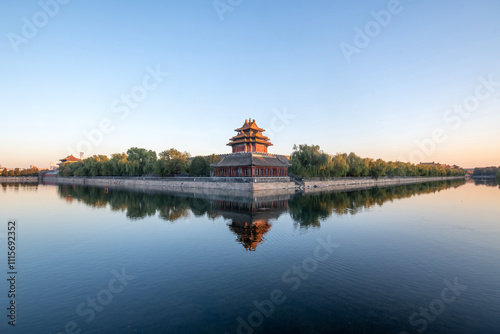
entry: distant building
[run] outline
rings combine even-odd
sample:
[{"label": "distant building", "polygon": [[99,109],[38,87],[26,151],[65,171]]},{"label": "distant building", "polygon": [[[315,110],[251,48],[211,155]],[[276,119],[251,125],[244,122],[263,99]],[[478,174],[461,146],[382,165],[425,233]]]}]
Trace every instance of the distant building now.
[{"label": "distant building", "polygon": [[49,170],[54,170],[58,169],[58,167],[55,162],[51,162],[49,168]]},{"label": "distant building", "polygon": [[460,167],[456,165],[450,166],[452,165],[443,164],[432,162],[420,162],[419,165],[423,165],[439,167],[446,168],[460,169],[462,167]]},{"label": "distant building", "polygon": [[268,154],[268,147],[273,145],[268,138],[262,134],[265,130],[257,126],[255,120],[250,119],[245,121],[242,127],[235,129],[238,134],[230,139],[230,142],[226,145],[232,147],[232,154],[222,156],[222,160],[218,163],[210,165],[214,168],[214,176],[219,177],[283,177],[287,176],[287,170],[290,165],[287,158],[282,156]]},{"label": "distant building", "polygon": [[74,163],[79,161],[82,160],[75,157],[72,155],[69,156],[65,158],[59,160],[61,161],[58,164],[58,166],[62,166],[68,164]]},{"label": "distant building", "polygon": [[56,170],[52,170],[50,171],[46,171],[48,172],[44,173],[44,177],[57,177],[58,175],[58,171]]}]

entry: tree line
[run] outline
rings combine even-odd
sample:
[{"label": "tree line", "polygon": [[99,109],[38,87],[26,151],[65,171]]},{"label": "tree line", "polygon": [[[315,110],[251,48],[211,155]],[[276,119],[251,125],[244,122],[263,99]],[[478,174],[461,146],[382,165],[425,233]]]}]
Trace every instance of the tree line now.
[{"label": "tree line", "polygon": [[[207,157],[197,156],[191,159],[191,155],[187,152],[181,152],[173,148],[163,151],[158,154],[154,151],[143,148],[132,147],[125,153],[117,153],[111,154],[111,158],[105,155],[97,155],[69,164],[62,165],[59,170],[59,176],[142,176],[146,175],[157,176],[189,175],[196,176],[210,176],[211,169],[210,165],[218,162],[222,159],[217,155],[213,154]],[[323,152],[318,145],[294,145],[291,161],[290,174],[300,177],[372,177],[377,179],[383,176],[392,177],[399,176],[403,177],[408,176],[463,176],[467,173],[462,169],[429,165],[418,165],[396,161],[387,162],[380,159],[362,158],[353,153],[339,153],[332,155]],[[17,169],[9,171],[5,169],[1,172],[1,176],[34,176],[40,172],[35,168],[23,170]],[[476,168],[475,175],[496,174],[500,181],[500,168],[489,167],[487,168]]]},{"label": "tree line", "polygon": [[430,165],[418,165],[396,161],[396,162],[391,161],[387,162],[381,159],[362,158],[353,153],[339,153],[332,155],[323,152],[318,145],[294,145],[294,150],[291,157],[291,173],[296,176],[303,177],[320,177],[324,178],[333,177],[372,177],[376,179],[383,176],[391,177],[398,176],[425,176],[429,177],[440,176],[465,176],[466,170]]},{"label": "tree line", "polygon": [[[249,204],[245,202],[234,201],[234,209],[230,209],[230,204],[223,210],[218,204],[219,200],[196,197],[178,196],[162,193],[132,191],[117,189],[107,192],[101,187],[75,187],[66,184],[58,186],[58,192],[60,197],[65,199],[69,198],[74,199],[94,208],[105,208],[109,206],[112,211],[125,211],[126,217],[133,220],[143,219],[158,214],[161,219],[173,222],[180,218],[189,216],[190,211],[196,218],[205,216],[212,220],[225,215],[223,211],[232,211],[242,213],[240,205]],[[462,179],[423,183],[352,191],[348,192],[339,192],[323,193],[319,195],[297,195],[288,200],[288,210],[293,221],[301,228],[319,227],[323,221],[334,214],[339,215],[354,215],[376,205],[381,207],[385,202],[410,197],[415,195],[435,193],[453,187],[461,187],[466,181]],[[252,212],[248,206],[248,213]]]},{"label": "tree line", "polygon": [[185,152],[181,152],[173,148],[163,151],[158,154],[154,151],[142,148],[132,147],[125,153],[117,153],[111,154],[111,158],[105,155],[95,155],[85,159],[69,164],[65,164],[60,167],[59,172],[59,176],[141,176],[145,175],[158,176],[170,176],[188,174],[194,176],[210,176],[210,164],[220,161],[220,157],[213,154],[207,157],[197,156],[192,159],[189,153]]},{"label": "tree line", "polygon": [[417,195],[435,193],[453,187],[457,188],[465,184],[465,179],[453,179],[434,182],[428,182],[413,184],[384,187],[376,187],[368,189],[345,192],[327,192],[316,195],[299,194],[295,196],[288,201],[290,215],[295,222],[299,223],[300,228],[319,227],[322,221],[335,214],[340,216],[348,214],[354,215],[374,206],[382,206],[385,202],[400,199],[407,198]]},{"label": "tree line", "polygon": [[476,168],[474,170],[474,176],[486,176],[490,177],[492,176],[496,176],[496,179],[500,181],[500,166],[498,167],[490,166],[492,167]]},{"label": "tree line", "polygon": [[7,168],[5,168],[1,171],[0,176],[4,177],[25,176],[38,176],[39,174],[39,169],[36,167],[32,167],[34,168],[20,170],[22,169],[16,168],[12,170],[7,170]]}]

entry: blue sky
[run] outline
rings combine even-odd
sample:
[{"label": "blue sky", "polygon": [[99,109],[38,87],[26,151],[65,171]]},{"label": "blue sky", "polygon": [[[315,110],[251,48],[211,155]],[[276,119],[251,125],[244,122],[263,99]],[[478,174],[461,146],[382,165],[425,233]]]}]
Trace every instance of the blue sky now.
[{"label": "blue sky", "polygon": [[[247,118],[255,119],[260,127],[266,128],[274,144],[270,152],[290,154],[294,144],[318,144],[327,153],[354,152],[360,156],[405,161],[436,161],[470,167],[500,164],[500,71],[498,59],[500,52],[500,3],[492,0],[435,2],[428,0],[376,1],[234,1],[220,0],[218,4],[232,9],[218,13],[212,1],[71,1],[61,4],[55,0],[29,1],[4,0],[0,5],[1,101],[0,164],[5,167],[27,167],[32,164],[43,168],[63,157],[84,150],[86,155],[122,152],[133,146],[162,151],[173,147],[193,155],[229,152],[228,140]],[[466,104],[468,109],[460,115],[453,107]],[[346,57],[345,45],[358,50]],[[150,72],[164,73],[155,81]],[[122,99],[133,96],[129,105]]]}]

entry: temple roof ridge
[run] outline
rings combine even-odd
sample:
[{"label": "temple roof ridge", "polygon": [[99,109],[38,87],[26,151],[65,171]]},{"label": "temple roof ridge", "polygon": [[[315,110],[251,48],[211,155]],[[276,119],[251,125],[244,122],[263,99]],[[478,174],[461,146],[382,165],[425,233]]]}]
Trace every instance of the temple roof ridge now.
[{"label": "temple roof ridge", "polygon": [[252,129],[257,130],[262,132],[266,130],[265,129],[258,127],[256,123],[255,118],[253,121],[250,117],[247,121],[246,119],[245,122],[241,128],[240,126],[240,128],[233,130],[238,132],[243,130]]}]

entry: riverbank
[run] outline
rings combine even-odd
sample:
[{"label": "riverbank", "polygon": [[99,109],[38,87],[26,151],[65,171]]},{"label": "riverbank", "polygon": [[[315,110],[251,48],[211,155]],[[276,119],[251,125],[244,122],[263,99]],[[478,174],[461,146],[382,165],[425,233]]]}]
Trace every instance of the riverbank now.
[{"label": "riverbank", "polygon": [[67,184],[113,187],[124,187],[137,188],[190,191],[194,189],[220,190],[225,191],[231,190],[244,191],[267,191],[286,190],[295,191],[295,183],[291,181],[289,177],[261,177],[257,178],[243,177],[173,177],[169,178],[153,177],[47,177],[42,179],[44,183]]},{"label": "riverbank", "polygon": [[460,179],[464,179],[463,175],[453,177],[408,177],[380,178],[376,180],[372,178],[340,178],[327,180],[317,179],[306,179],[302,180],[303,186],[305,192],[312,192],[320,190],[352,190],[377,186],[380,187],[385,186],[400,185],[447,180]]},{"label": "riverbank", "polygon": [[37,183],[41,181],[38,176],[20,176],[16,177],[0,177],[0,183]]},{"label": "riverbank", "polygon": [[381,187],[457,179],[461,179],[465,177],[409,177],[381,178],[377,180],[370,178],[341,178],[325,180],[321,179],[304,179],[299,181],[299,187],[287,177],[250,178],[246,177],[175,177],[169,178],[147,177],[46,177],[42,178],[36,177],[1,177],[0,183],[36,183],[41,182],[47,184],[66,184],[140,189],[153,189],[184,192],[199,191],[208,193],[213,192],[221,193],[228,192],[234,195],[239,192],[275,193],[280,194],[293,193],[298,189],[308,192],[314,192],[326,190],[353,190],[374,187]]}]

